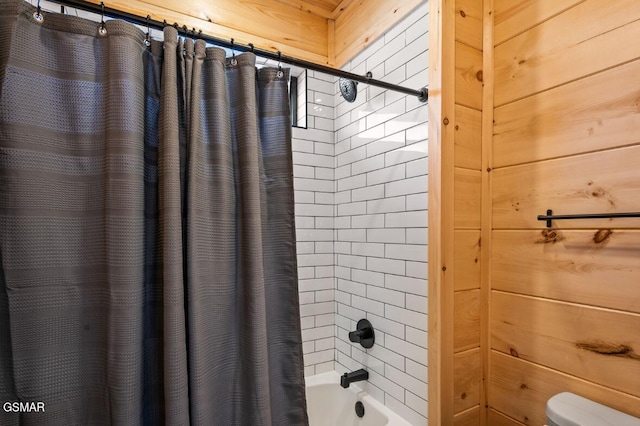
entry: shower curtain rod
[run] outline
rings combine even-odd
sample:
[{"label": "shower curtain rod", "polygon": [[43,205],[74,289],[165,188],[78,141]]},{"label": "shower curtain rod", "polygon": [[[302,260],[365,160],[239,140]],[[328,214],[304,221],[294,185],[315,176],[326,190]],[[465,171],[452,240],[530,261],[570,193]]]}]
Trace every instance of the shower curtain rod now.
[{"label": "shower curtain rod", "polygon": [[[428,89],[424,87],[417,90],[389,83],[364,76],[317,64],[301,59],[281,54],[281,52],[275,52],[255,47],[251,44],[247,45],[233,42],[233,39],[229,40],[205,34],[201,32],[195,34],[195,29],[190,30],[185,26],[181,27],[177,23],[173,24],[179,32],[188,37],[196,36],[203,40],[219,46],[230,48],[237,51],[252,52],[258,56],[303,68],[328,74],[333,76],[340,77],[382,88],[418,97],[421,102],[428,102]],[[166,26],[170,24],[165,21],[159,21],[147,17],[143,17],[123,11],[107,7],[103,4],[97,4],[82,0],[50,0],[54,3],[103,15],[128,21],[132,23],[161,30]]]}]

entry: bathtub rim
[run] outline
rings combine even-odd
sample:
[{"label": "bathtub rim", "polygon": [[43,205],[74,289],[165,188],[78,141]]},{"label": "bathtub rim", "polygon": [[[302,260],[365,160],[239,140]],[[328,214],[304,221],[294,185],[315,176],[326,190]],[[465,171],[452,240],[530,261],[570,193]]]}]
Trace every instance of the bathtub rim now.
[{"label": "bathtub rim", "polygon": [[[387,416],[389,426],[412,426],[409,422],[381,402],[365,391],[356,383],[352,383],[349,388],[344,390],[356,394],[358,399],[373,406]],[[309,387],[330,384],[340,387],[340,375],[335,371],[326,372],[305,377],[305,388]]]}]

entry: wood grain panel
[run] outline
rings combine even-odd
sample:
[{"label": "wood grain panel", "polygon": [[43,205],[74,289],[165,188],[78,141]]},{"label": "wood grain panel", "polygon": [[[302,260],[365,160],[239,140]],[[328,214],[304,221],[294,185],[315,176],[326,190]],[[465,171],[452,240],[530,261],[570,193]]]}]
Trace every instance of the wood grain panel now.
[{"label": "wood grain panel", "polygon": [[454,352],[461,352],[478,347],[480,343],[480,290],[476,289],[457,292],[454,295],[454,327],[453,331],[454,339]]},{"label": "wood grain panel", "polygon": [[456,229],[480,229],[481,190],[481,176],[480,171],[457,168],[454,169],[454,223]]},{"label": "wood grain panel", "polygon": [[371,7],[372,2],[365,0],[359,0],[350,4],[335,20],[336,46],[336,64],[339,68],[397,23],[423,1],[421,0],[407,0],[400,2],[393,0],[376,0],[375,7]]},{"label": "wood grain panel", "polygon": [[492,349],[574,375],[610,388],[640,397],[640,323],[640,315],[532,297],[494,291],[492,295]]},{"label": "wood grain panel", "polygon": [[466,106],[480,111],[482,108],[482,84],[483,80],[482,61],[482,51],[456,41],[455,48],[455,65],[456,69],[455,82],[455,98],[457,104]]},{"label": "wood grain panel", "polygon": [[430,0],[429,5],[429,31],[433,36],[429,37],[429,83],[430,97],[428,106],[429,146],[429,203],[428,218],[429,222],[428,269],[429,276],[428,297],[428,344],[430,349],[428,353],[428,408],[429,422],[434,425],[451,423],[454,415],[453,406],[453,393],[454,277],[454,190],[454,142],[455,104],[454,91],[455,57],[455,4],[454,0]]},{"label": "wood grain panel", "polygon": [[[498,106],[565,83],[640,57],[640,43],[620,43],[621,40],[640,40],[640,3],[636,0],[619,0],[615,2],[604,3],[600,0],[587,0],[563,13],[500,45],[495,48],[495,104]],[[607,52],[597,55],[592,52]]]},{"label": "wood grain panel", "polygon": [[455,230],[454,237],[455,256],[454,263],[455,277],[454,290],[457,291],[480,288],[480,282],[481,262],[480,253],[481,249],[480,244],[480,230]]},{"label": "wood grain panel", "polygon": [[352,4],[355,0],[343,0],[334,8],[331,19],[332,18],[334,20],[338,18],[347,8],[348,6]]},{"label": "wood grain panel", "polygon": [[[545,213],[547,209],[552,209],[555,214],[574,214],[640,211],[640,171],[638,167],[640,156],[640,146],[628,147],[494,170],[493,175],[493,219],[494,229],[515,228],[545,228],[545,222],[537,220],[537,215]],[[640,219],[595,219],[587,220],[556,221],[553,225],[562,229],[575,228],[603,228],[640,227]]]},{"label": "wood grain panel", "polygon": [[327,20],[327,38],[328,42],[327,63],[331,66],[335,66],[336,59],[335,52],[335,21],[330,19],[331,20]]},{"label": "wood grain panel", "polygon": [[336,2],[324,1],[311,1],[313,2],[302,0],[271,0],[276,1],[292,7],[304,12],[311,13],[317,15],[326,19],[332,19],[332,13],[337,4]]},{"label": "wood grain panel", "polygon": [[460,353],[454,354],[454,411],[457,413],[467,410],[479,404],[480,400],[481,365],[480,348],[476,348],[471,350]]},{"label": "wood grain panel", "polygon": [[637,279],[640,275],[640,231],[614,230],[555,231],[555,235],[545,231],[527,230],[529,231],[494,231],[492,241],[492,288],[500,290],[640,313],[640,292]]},{"label": "wood grain panel", "polygon": [[635,80],[640,73],[640,59],[594,75],[506,105],[495,110],[494,143],[494,166],[498,167],[582,153],[627,145],[640,142],[640,86],[629,83]]},{"label": "wood grain panel", "polygon": [[494,43],[499,44],[512,37],[525,31],[585,0],[495,0],[494,15]]},{"label": "wood grain panel", "polygon": [[454,417],[453,426],[480,426],[480,406],[478,405],[462,412],[456,414]]},{"label": "wood grain panel", "polygon": [[508,355],[493,351],[491,355],[492,373],[490,380],[491,394],[491,407],[527,425],[546,425],[545,407],[547,400],[555,394],[566,391],[575,393],[600,403],[635,416],[640,416],[640,398],[614,390]]},{"label": "wood grain panel", "polygon": [[480,170],[481,162],[481,142],[482,112],[477,110],[460,105],[456,105],[455,122],[455,150],[454,154],[455,158],[455,166],[469,169]]},{"label": "wood grain panel", "polygon": [[494,0],[483,0],[483,69],[489,70],[483,80],[483,102],[481,136],[481,271],[480,296],[481,300],[480,343],[483,380],[481,384],[480,405],[481,415],[480,420],[481,426],[492,425],[488,421],[488,411],[490,396],[488,386],[488,377],[490,373],[489,355],[490,347],[490,331],[489,322],[491,313],[490,308],[491,275],[492,217],[492,175],[493,125],[494,107],[493,98],[495,81],[493,72],[494,64],[494,55],[493,42],[495,6]]},{"label": "wood grain panel", "polygon": [[482,50],[482,1],[474,0],[456,0],[456,40],[461,42],[478,50]]},{"label": "wood grain panel", "polygon": [[501,413],[491,408],[488,413],[488,424],[491,426],[520,426],[524,424]]},{"label": "wood grain panel", "polygon": [[[640,287],[640,219],[615,219],[554,221],[552,230],[535,217],[551,208],[555,214],[568,214],[640,211],[640,91],[635,83],[640,70],[640,2],[632,0],[606,3],[600,0],[494,0],[493,41],[485,36],[485,46],[494,45],[494,66],[484,63],[484,70],[494,69],[493,122],[483,112],[483,170],[491,168],[488,178],[483,180],[483,207],[490,200],[491,215],[482,221],[482,240],[489,239],[490,253],[483,252],[483,264],[489,263],[489,283],[482,274],[481,291],[490,291],[490,319],[486,327],[490,334],[489,365],[483,367],[488,373],[488,425],[545,425],[545,406],[549,397],[567,390],[636,416],[640,415]],[[486,128],[492,128],[492,135],[484,137]],[[491,157],[484,161],[486,150]]]},{"label": "wood grain panel", "polygon": [[[141,16],[151,15],[152,19],[165,20],[170,23],[177,22],[190,28],[200,29],[207,34],[227,39],[233,38],[239,43],[253,43],[257,47],[273,50],[280,50],[286,54],[303,58],[318,63],[327,64],[327,20],[319,16],[297,10],[281,3],[269,0],[225,0],[213,2],[187,2],[176,0],[166,0],[159,4],[137,0],[111,0],[107,6]],[[99,0],[88,0],[99,5]]]}]

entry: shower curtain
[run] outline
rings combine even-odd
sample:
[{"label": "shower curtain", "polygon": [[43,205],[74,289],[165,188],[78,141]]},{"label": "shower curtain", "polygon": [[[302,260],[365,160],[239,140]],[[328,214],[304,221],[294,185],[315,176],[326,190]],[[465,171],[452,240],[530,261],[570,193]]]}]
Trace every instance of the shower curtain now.
[{"label": "shower curtain", "polygon": [[164,40],[145,45],[145,35],[131,24],[108,20],[103,36],[97,31],[100,24],[70,16],[45,13],[41,24],[34,17],[35,8],[21,0],[0,1],[0,402],[44,402],[45,412],[17,413],[0,409],[1,425],[307,425],[296,268],[287,70],[257,69],[251,52],[227,59],[222,49],[206,47],[203,41],[181,40],[173,27],[164,28]]}]

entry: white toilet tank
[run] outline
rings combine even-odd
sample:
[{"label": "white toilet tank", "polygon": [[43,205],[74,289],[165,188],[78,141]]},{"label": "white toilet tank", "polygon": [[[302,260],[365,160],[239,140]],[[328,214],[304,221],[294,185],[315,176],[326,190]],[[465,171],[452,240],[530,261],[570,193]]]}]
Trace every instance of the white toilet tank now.
[{"label": "white toilet tank", "polygon": [[547,401],[546,412],[548,422],[548,426],[640,426],[640,419],[621,412],[569,392],[564,392],[554,396]]}]

